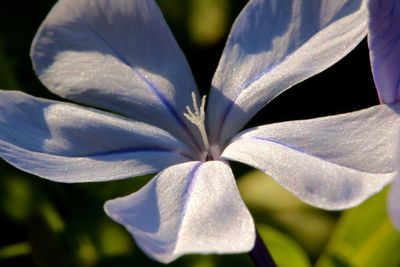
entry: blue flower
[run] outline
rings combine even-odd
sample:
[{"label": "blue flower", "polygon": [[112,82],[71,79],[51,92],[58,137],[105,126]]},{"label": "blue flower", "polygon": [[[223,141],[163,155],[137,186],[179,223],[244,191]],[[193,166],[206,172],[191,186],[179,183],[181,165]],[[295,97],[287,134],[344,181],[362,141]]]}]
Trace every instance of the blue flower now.
[{"label": "blue flower", "polygon": [[[368,39],[370,51],[371,65],[376,87],[381,103],[400,103],[400,3],[395,0],[369,0],[368,4],[369,12],[369,26]],[[400,230],[400,176],[398,175],[393,183],[389,197],[389,213],[396,227]],[[397,153],[397,167],[399,168],[400,153]],[[396,148],[400,149],[400,142]]]},{"label": "blue flower", "polygon": [[326,1],[314,0],[250,0],[234,24],[213,79],[206,109],[206,99],[200,97],[187,62],[153,0],[60,0],[45,19],[33,42],[31,54],[35,70],[40,79],[53,93],[70,100],[100,109],[89,108],[74,104],[36,98],[19,92],[0,91],[0,157],[18,168],[50,180],[69,183],[112,180],[154,173],[158,173],[147,185],[132,195],[109,201],[105,204],[106,214],[127,228],[143,251],[154,259],[167,263],[186,253],[237,253],[252,250],[255,238],[254,223],[238,192],[228,160],[238,161],[262,170],[302,200],[312,205],[327,209],[342,209],[355,206],[390,182],[395,174],[394,156],[399,106],[383,104],[353,113],[308,120],[270,124],[239,132],[262,107],[290,87],[326,69],[347,54],[365,37],[367,29],[367,7],[361,0]]}]

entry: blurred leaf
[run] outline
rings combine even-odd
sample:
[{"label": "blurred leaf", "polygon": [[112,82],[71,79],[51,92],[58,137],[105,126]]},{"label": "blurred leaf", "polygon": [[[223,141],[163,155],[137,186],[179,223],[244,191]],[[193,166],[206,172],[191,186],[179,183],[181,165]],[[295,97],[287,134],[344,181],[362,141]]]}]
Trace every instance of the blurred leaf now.
[{"label": "blurred leaf", "polygon": [[121,255],[129,253],[132,253],[133,249],[132,242],[132,238],[130,234],[122,227],[110,221],[106,223],[102,223],[100,230],[100,241],[102,253],[106,256],[114,256]]},{"label": "blurred leaf", "polygon": [[28,242],[21,242],[23,243],[14,244],[6,247],[0,248],[0,260],[6,259],[8,258],[15,257],[28,254],[31,252],[31,248]]},{"label": "blurred leaf", "polygon": [[215,43],[221,39],[224,35],[227,27],[228,22],[227,15],[228,5],[227,0],[193,0],[190,12],[189,21],[189,33],[193,41],[198,44],[203,45],[207,45]]},{"label": "blurred leaf", "polygon": [[21,221],[26,219],[32,213],[33,207],[35,203],[34,198],[34,194],[33,189],[29,182],[25,179],[16,175],[10,176],[3,176],[1,182],[2,185],[0,189],[1,194],[0,196],[1,200],[0,205],[2,210],[11,218],[16,221]]},{"label": "blurred leaf", "polygon": [[190,266],[194,267],[214,267],[216,266],[211,256],[203,256],[197,260],[197,261]]},{"label": "blurred leaf", "polygon": [[62,232],[63,231],[65,227],[63,219],[60,216],[57,211],[52,204],[47,201],[44,201],[41,206],[41,211],[43,216],[49,227],[53,232],[58,233]]},{"label": "blurred leaf", "polygon": [[[194,267],[217,267],[216,260],[217,257],[214,255],[206,255],[193,254],[189,255],[185,255],[172,262],[167,265],[169,267],[187,266]],[[166,265],[160,263],[156,266],[164,266]],[[230,265],[225,265],[228,266]]]},{"label": "blurred leaf", "polygon": [[400,256],[399,252],[400,246],[400,234],[393,227],[387,215],[386,204],[386,190],[371,198],[361,205],[356,208],[344,212],[340,219],[330,242],[325,252],[317,263],[317,267],[331,267],[335,266],[358,267],[362,267],[366,266],[371,267],[396,267],[400,266]]},{"label": "blurred leaf", "polygon": [[95,247],[89,238],[85,235],[81,235],[79,239],[79,243],[78,256],[80,262],[80,266],[94,266],[94,265],[98,259],[97,251],[96,251]]},{"label": "blurred leaf", "polygon": [[290,209],[307,208],[307,205],[305,204],[278,184],[268,176],[260,171],[254,170],[240,178],[238,185],[243,198],[248,205],[252,207],[270,212],[280,211],[283,209],[289,210]]},{"label": "blurred leaf", "polygon": [[311,265],[305,252],[301,247],[301,246],[288,236],[280,232],[273,228],[262,225],[258,225],[257,228],[264,242],[268,248],[272,256],[276,263],[280,267],[310,267]]},{"label": "blurred leaf", "polygon": [[320,254],[328,239],[334,226],[335,218],[329,212],[314,208],[304,203],[265,174],[259,171],[252,171],[239,179],[238,184],[242,197],[257,222],[263,222],[278,228],[283,232],[287,233],[298,241],[310,255],[316,256]]}]

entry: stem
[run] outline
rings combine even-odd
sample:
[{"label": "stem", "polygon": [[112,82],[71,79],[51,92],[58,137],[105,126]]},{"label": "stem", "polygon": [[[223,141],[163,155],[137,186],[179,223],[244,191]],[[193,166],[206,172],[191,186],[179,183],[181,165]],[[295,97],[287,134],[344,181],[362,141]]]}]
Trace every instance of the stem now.
[{"label": "stem", "polygon": [[277,267],[265,244],[263,242],[260,235],[256,229],[256,239],[254,248],[249,252],[249,256],[250,256],[253,262],[256,267]]}]

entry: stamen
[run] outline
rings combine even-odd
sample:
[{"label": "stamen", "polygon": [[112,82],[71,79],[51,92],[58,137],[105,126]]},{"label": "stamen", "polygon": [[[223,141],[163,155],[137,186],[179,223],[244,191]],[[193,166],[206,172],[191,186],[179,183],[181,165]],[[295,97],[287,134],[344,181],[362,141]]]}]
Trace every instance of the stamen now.
[{"label": "stamen", "polygon": [[192,124],[196,125],[200,132],[202,137],[203,142],[207,150],[208,150],[210,146],[209,143],[205,127],[205,108],[206,96],[204,95],[201,100],[200,111],[197,104],[197,99],[196,95],[193,91],[191,95],[192,96],[193,104],[193,112],[189,106],[186,106],[187,113],[184,113],[185,118],[189,120]]}]

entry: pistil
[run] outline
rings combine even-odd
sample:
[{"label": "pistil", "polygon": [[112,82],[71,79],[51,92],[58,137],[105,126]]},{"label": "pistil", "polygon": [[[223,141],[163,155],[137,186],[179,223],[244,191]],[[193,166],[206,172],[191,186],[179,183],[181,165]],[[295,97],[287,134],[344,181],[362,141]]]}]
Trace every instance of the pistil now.
[{"label": "pistil", "polygon": [[203,142],[205,146],[206,150],[209,150],[210,145],[208,139],[205,126],[205,108],[206,96],[204,95],[201,100],[200,110],[197,104],[197,99],[196,95],[193,91],[192,93],[193,109],[193,112],[189,106],[186,106],[187,113],[184,113],[185,118],[189,120],[192,124],[196,125],[200,132]]}]

